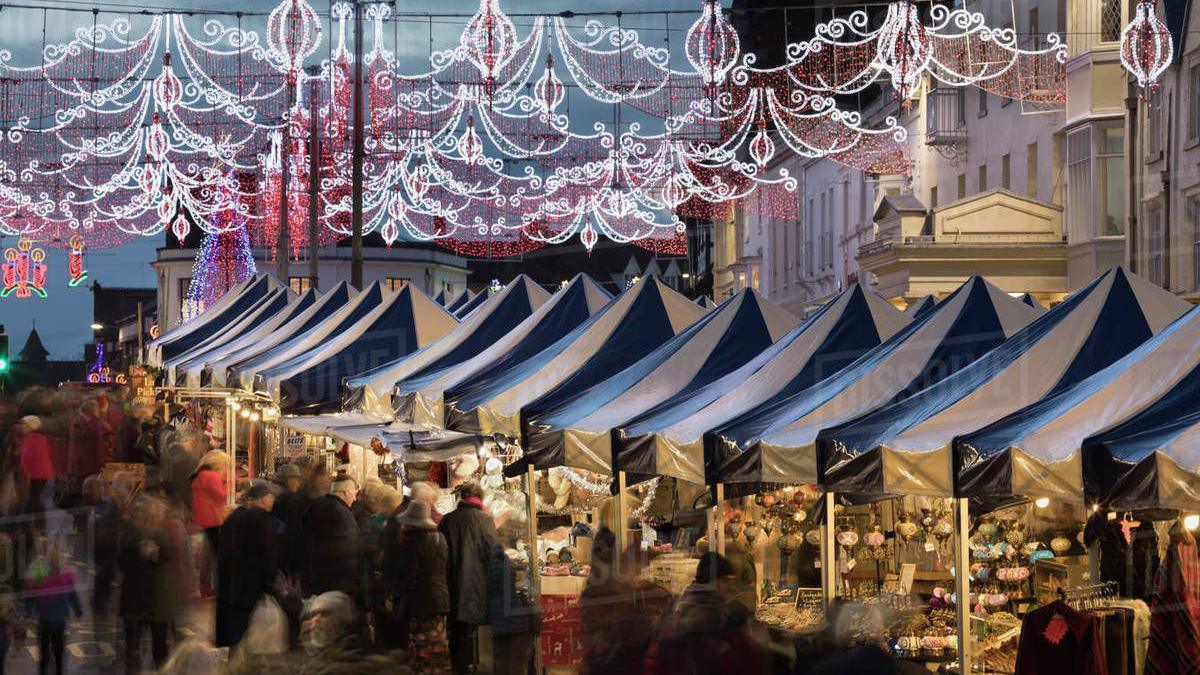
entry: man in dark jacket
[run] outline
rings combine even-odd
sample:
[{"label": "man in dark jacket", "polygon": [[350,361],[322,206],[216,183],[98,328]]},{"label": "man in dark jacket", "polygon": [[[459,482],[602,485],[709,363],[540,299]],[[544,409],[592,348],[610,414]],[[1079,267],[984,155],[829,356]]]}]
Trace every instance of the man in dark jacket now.
[{"label": "man in dark jacket", "polygon": [[283,488],[283,492],[277,496],[272,514],[283,524],[282,534],[278,538],[276,550],[280,570],[286,575],[291,575],[297,532],[300,526],[300,517],[309,500],[303,489],[304,485],[301,470],[296,464],[286,464],[277,472],[277,477]]},{"label": "man in dark jacket", "polygon": [[245,493],[242,505],[232,512],[222,525],[218,550],[218,584],[216,598],[216,644],[221,647],[238,645],[248,627],[250,617],[261,598],[271,591],[277,570],[273,517],[271,513],[276,499],[272,484],[257,480]]},{"label": "man in dark jacket", "polygon": [[156,667],[162,667],[168,655],[168,629],[177,619],[183,600],[180,596],[179,551],[166,531],[166,503],[154,497],[144,496],[138,498],[130,510],[134,522],[127,530],[117,554],[117,563],[123,575],[118,609],[124,621],[126,661],[126,673],[142,672],[142,640],[146,627],[150,630],[153,659]]},{"label": "man in dark jacket", "polygon": [[471,672],[475,664],[475,639],[478,626],[487,623],[487,566],[493,549],[498,546],[497,533],[493,520],[482,508],[482,489],[476,483],[465,483],[459,489],[460,500],[457,509],[444,516],[439,527],[448,544],[448,583],[450,594],[449,635],[453,672],[458,675]]},{"label": "man in dark jacket", "polygon": [[361,577],[359,571],[360,556],[358,527],[350,507],[357,498],[358,488],[353,479],[345,478],[333,482],[329,494],[312,502],[301,518],[302,560],[300,571],[301,586],[305,597],[333,591],[341,591],[361,604]]}]

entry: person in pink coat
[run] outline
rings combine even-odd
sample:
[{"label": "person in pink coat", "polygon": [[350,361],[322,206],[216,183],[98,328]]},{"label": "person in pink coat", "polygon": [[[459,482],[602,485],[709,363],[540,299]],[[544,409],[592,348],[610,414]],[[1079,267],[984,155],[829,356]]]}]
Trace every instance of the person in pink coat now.
[{"label": "person in pink coat", "polygon": [[210,450],[201,459],[191,479],[192,499],[192,520],[195,526],[204,531],[208,549],[205,558],[208,570],[201,577],[201,595],[210,595],[213,587],[212,572],[215,568],[211,561],[216,560],[217,548],[220,536],[220,528],[228,510],[229,487],[227,478],[230,458],[227,453],[217,450]]},{"label": "person in pink coat", "polygon": [[22,418],[21,422],[28,430],[22,441],[20,451],[20,469],[28,482],[29,488],[26,512],[38,512],[44,510],[44,497],[46,484],[55,478],[55,471],[51,455],[51,444],[47,435],[43,433],[41,419],[33,414]]}]

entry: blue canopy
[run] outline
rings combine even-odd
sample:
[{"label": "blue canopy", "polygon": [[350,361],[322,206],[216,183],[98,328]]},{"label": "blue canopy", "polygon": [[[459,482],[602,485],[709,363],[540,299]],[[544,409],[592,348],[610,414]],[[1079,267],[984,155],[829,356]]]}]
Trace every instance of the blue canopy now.
[{"label": "blue canopy", "polygon": [[423,424],[440,428],[445,422],[443,393],[480,374],[503,371],[532,357],[551,345],[599,311],[612,300],[612,296],[589,276],[580,273],[568,284],[557,291],[540,307],[517,326],[473,357],[456,365],[408,377],[396,383],[392,401],[396,419],[409,424]]},{"label": "blue canopy", "polygon": [[444,288],[434,296],[433,300],[438,304],[445,307],[449,299],[448,294]]},{"label": "blue canopy", "polygon": [[927,295],[917,301],[912,303],[905,309],[905,313],[912,318],[916,318],[921,315],[930,310],[937,305],[937,299],[932,295]]},{"label": "blue canopy", "polygon": [[456,312],[460,308],[474,297],[474,294],[468,289],[464,288],[460,293],[448,299],[445,305],[446,309],[452,313]]},{"label": "blue canopy", "polygon": [[[259,275],[243,286],[233,289],[216,304],[212,310],[206,311],[186,324],[195,324],[185,331],[173,331],[152,342],[150,346],[150,364],[160,366],[169,360],[186,352],[225,328],[257,304],[271,291],[280,287],[279,283],[270,275]],[[227,295],[231,300],[225,302]]]},{"label": "blue canopy", "polygon": [[770,347],[741,367],[703,386],[669,398],[621,424],[615,435],[617,449],[614,468],[638,475],[666,475],[701,484],[705,483],[703,439],[704,433],[775,400],[785,398],[837,372],[908,324],[909,319],[880,297],[854,284],[827,303]]},{"label": "blue canopy", "polygon": [[458,323],[449,313],[411,285],[407,284],[344,334],[324,343],[305,356],[300,363],[294,361],[279,367],[285,371],[278,378],[280,409],[287,414],[320,414],[340,410],[342,398],[342,384],[344,380],[424,347],[442,336]]},{"label": "blue canopy", "polygon": [[469,360],[509,334],[550,298],[550,294],[525,275],[519,275],[496,295],[480,294],[488,300],[456,327],[427,348],[368,371],[347,380],[344,405],[348,409],[388,414],[393,413],[392,396],[396,383],[407,379],[434,376]]},{"label": "blue canopy", "polygon": [[968,365],[1034,320],[1039,314],[981,278],[973,277],[932,309],[918,316],[905,328],[836,373],[786,397],[779,397],[736,418],[721,422],[705,438],[708,482],[722,482],[728,485],[745,484],[751,489],[761,483],[812,483],[818,481],[816,443],[818,432],[824,427],[850,420],[878,406],[904,399]]},{"label": "blue canopy", "polygon": [[484,289],[468,299],[459,306],[451,311],[459,320],[465,319],[471,312],[488,301],[493,296],[489,289]]},{"label": "blue canopy", "polygon": [[525,452],[538,458],[539,467],[556,464],[608,474],[612,468],[612,430],[657,406],[677,402],[737,369],[769,347],[797,324],[795,316],[765,300],[753,290],[746,289],[729,299],[647,355],[618,373],[574,394],[556,405],[543,408],[534,416],[530,414],[525,436]]},{"label": "blue canopy", "polygon": [[322,295],[309,307],[259,338],[250,340],[228,353],[206,363],[201,378],[212,385],[223,387],[235,380],[234,372],[236,368],[250,363],[252,359],[269,352],[278,346],[320,325],[349,302],[353,295],[357,293],[346,282],[341,282],[330,291]]},{"label": "blue canopy", "polygon": [[861,495],[910,494],[944,497],[954,496],[954,476],[951,447],[954,437],[972,431],[1060,389],[1065,388],[1112,364],[1183,313],[1187,305],[1176,297],[1119,269],[1110,270],[983,356],[941,380],[901,400],[897,400],[847,422],[822,430],[818,438],[818,458],[823,470],[823,480],[828,490]]},{"label": "blue canopy", "polygon": [[1057,390],[1047,396],[976,431],[957,437],[954,442],[959,496],[1000,500],[1017,496],[1050,497],[1077,503],[1084,501],[1083,464],[1081,449],[1084,439],[1147,407],[1200,364],[1200,310],[1193,309],[1115,363],[1072,385]]},{"label": "blue canopy", "polygon": [[486,434],[501,433],[514,438],[520,434],[519,419],[521,408],[559,386],[585,388],[645,355],[703,315],[704,310],[648,275],[566,335],[530,357],[506,362],[467,378],[444,392],[447,428]]}]

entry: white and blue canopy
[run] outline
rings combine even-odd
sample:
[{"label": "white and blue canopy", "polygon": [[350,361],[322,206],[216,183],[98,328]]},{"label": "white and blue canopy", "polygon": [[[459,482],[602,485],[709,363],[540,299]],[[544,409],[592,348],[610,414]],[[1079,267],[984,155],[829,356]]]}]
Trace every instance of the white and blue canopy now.
[{"label": "white and blue canopy", "polygon": [[707,481],[754,486],[761,483],[818,483],[816,441],[820,429],[844,422],[889,402],[901,400],[959,370],[1003,342],[1037,317],[1038,313],[979,277],[973,277],[940,303],[838,372],[784,397],[776,397],[735,417],[718,420],[704,437]]},{"label": "white and blue canopy", "polygon": [[434,296],[433,300],[441,306],[445,307],[449,299],[447,292],[444,288]]},{"label": "white and blue canopy", "polygon": [[1056,390],[1051,394],[976,431],[956,437],[954,444],[959,496],[998,500],[1016,497],[1052,497],[1072,503],[1096,502],[1099,495],[1084,496],[1084,459],[1080,454],[1085,439],[1144,409],[1200,367],[1200,311],[1193,309],[1115,363],[1072,385]]},{"label": "white and blue canopy", "polygon": [[200,375],[201,385],[225,387],[229,381],[227,377],[230,369],[269,351],[295,337],[306,332],[319,325],[347,303],[358,292],[342,281],[328,292],[322,294],[309,306],[271,330],[267,334],[258,336],[249,335],[230,345],[228,351],[220,355],[206,356],[204,367]]},{"label": "white and blue canopy", "polygon": [[563,400],[626,367],[652,351],[704,315],[704,310],[654,277],[646,276],[578,327],[532,357],[481,372],[444,392],[447,428],[488,435],[499,433],[512,438],[520,436],[521,409],[545,397],[547,406]]},{"label": "white and blue canopy", "polygon": [[228,370],[227,380],[230,386],[251,389],[255,384],[256,375],[297,358],[301,358],[319,346],[348,330],[377,308],[385,299],[382,287],[377,281],[356,295],[322,322],[267,351],[243,361]]},{"label": "white and blue canopy", "polygon": [[551,295],[525,275],[519,275],[498,293],[489,297],[481,293],[488,301],[442,338],[420,351],[398,359],[347,380],[343,407],[383,414],[393,414],[392,395],[396,383],[405,379],[439,373],[473,358],[509,333],[549,300]]},{"label": "white and blue canopy", "polygon": [[459,320],[463,320],[475,310],[489,301],[493,296],[489,289],[485,289],[468,298],[457,307],[451,311]]},{"label": "white and blue canopy", "polygon": [[911,318],[915,318],[931,309],[937,305],[937,299],[932,295],[927,295],[917,301],[912,303],[905,309],[905,313]]},{"label": "white and blue canopy", "polygon": [[178,356],[197,346],[235,321],[264,298],[268,293],[283,287],[273,276],[259,275],[235,286],[226,293],[210,308],[191,320],[174,328],[150,343],[147,358],[149,365],[160,367],[168,360]]},{"label": "white and blue canopy", "polygon": [[703,437],[707,431],[756,409],[770,401],[787,397],[837,372],[908,324],[909,319],[880,297],[854,284],[840,294],[748,363],[700,388],[689,390],[686,396],[675,396],[620,424],[614,435],[616,445],[615,468],[637,475],[664,475],[700,484],[705,482]]},{"label": "white and blue canopy", "polygon": [[587,275],[579,274],[568,284],[560,289],[523,321],[473,357],[457,364],[412,375],[396,383],[392,402],[397,421],[441,427],[444,423],[443,392],[481,373],[502,371],[512,364],[520,364],[545,349],[594,315],[612,300],[612,296]]},{"label": "white and blue canopy", "polygon": [[448,298],[445,304],[446,309],[452,313],[453,313],[460,308],[474,297],[474,294],[468,289],[465,288],[454,296]]},{"label": "white and blue canopy", "polygon": [[340,410],[342,401],[342,385],[344,380],[424,348],[441,337],[458,324],[454,317],[422,292],[407,284],[389,297],[377,308],[347,330],[330,338],[312,350],[261,374],[268,392],[279,401],[281,410],[290,414],[318,414]]},{"label": "white and blue canopy", "polygon": [[956,436],[974,431],[1055,391],[1071,385],[1103,369],[1140,345],[1187,310],[1186,302],[1119,268],[1110,270],[974,362],[909,397],[883,405],[855,419],[820,431],[818,453],[827,490],[867,496],[906,494],[947,497],[954,496],[952,441]]},{"label": "white and blue canopy", "polygon": [[[1192,324],[1200,323],[1196,309],[1188,315],[1188,328],[1182,327],[1168,339],[1187,354],[1177,362],[1179,368],[1164,375],[1162,384],[1167,385],[1161,395],[1119,422],[1085,439],[1082,444],[1085,491],[1090,501],[1120,510],[1156,507],[1195,511],[1200,510],[1200,369],[1194,354],[1200,343]],[[1139,363],[1132,367],[1141,377],[1152,378],[1156,373]]]},{"label": "white and blue canopy", "polygon": [[267,334],[282,322],[307,308],[314,302],[315,294],[311,291],[299,296],[288,289],[281,288],[271,292],[253,308],[226,328],[185,353],[166,362],[164,368],[168,383],[176,386],[195,387],[200,385],[200,373],[206,360],[218,354],[226,353],[233,345],[241,344],[244,339]]},{"label": "white and blue canopy", "polygon": [[796,326],[797,318],[761,297],[756,291],[745,289],[726,301],[646,356],[616,374],[574,394],[554,406],[548,406],[526,417],[525,452],[539,467],[564,466],[608,474],[612,471],[612,430],[657,406],[681,400],[737,369],[761,353]]},{"label": "white and blue canopy", "polygon": [[712,300],[708,295],[702,295],[695,300],[696,304],[706,309],[712,309],[716,307],[717,303]]}]

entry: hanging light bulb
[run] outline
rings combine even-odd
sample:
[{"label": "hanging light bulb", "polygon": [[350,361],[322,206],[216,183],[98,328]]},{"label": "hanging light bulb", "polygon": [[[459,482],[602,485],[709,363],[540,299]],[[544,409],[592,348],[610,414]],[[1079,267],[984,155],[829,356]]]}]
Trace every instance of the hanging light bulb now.
[{"label": "hanging light bulb", "polygon": [[1170,32],[1166,26],[1158,17],[1156,9],[1156,0],[1138,0],[1131,21],[1124,29],[1121,36],[1120,55],[1122,64],[1143,89],[1151,89],[1157,86],[1159,78],[1169,65],[1173,57],[1173,42]]}]

